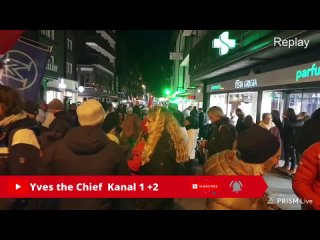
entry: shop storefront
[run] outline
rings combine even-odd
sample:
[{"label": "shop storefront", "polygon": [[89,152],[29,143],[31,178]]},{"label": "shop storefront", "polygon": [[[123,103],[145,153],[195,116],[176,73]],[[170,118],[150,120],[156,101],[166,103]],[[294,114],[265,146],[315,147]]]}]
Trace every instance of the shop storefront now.
[{"label": "shop storefront", "polygon": [[270,112],[277,109],[281,114],[288,108],[293,108],[297,114],[301,112],[307,112],[310,116],[320,105],[320,61],[319,61],[282,69],[260,74],[250,74],[247,76],[207,85],[206,89],[208,98],[208,103],[212,106],[220,106],[227,116],[237,108],[242,109],[246,115],[252,115],[253,119],[260,121],[263,113]]},{"label": "shop storefront", "polygon": [[65,97],[68,97],[70,101],[68,102],[72,103],[76,103],[77,101],[77,95],[78,97],[77,90],[78,84],[76,81],[65,79],[57,79],[55,80],[49,81],[47,84],[47,90],[45,95],[45,99],[47,103],[51,101],[52,99],[56,98],[62,101],[63,102]]}]

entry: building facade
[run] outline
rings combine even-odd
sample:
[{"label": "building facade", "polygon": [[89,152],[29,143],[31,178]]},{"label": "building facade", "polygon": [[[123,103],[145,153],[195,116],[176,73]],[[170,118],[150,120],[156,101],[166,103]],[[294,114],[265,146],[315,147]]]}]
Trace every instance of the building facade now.
[{"label": "building facade", "polygon": [[77,43],[76,41],[77,51],[76,55],[77,61],[77,81],[81,90],[78,94],[78,100],[83,101],[90,98],[96,98],[103,102],[115,102],[118,98],[118,89],[116,89],[118,85],[115,75],[116,51],[116,34],[115,30],[82,30],[80,31],[76,31],[76,35]]},{"label": "building facade", "polygon": [[189,68],[190,52],[192,48],[197,42],[199,40],[200,36],[206,34],[201,30],[178,30],[173,33],[173,53],[180,57],[178,58],[173,58],[170,55],[170,59],[172,62],[172,73],[170,88],[173,94],[170,100],[178,104],[180,110],[184,109],[191,105],[191,106],[195,106],[198,108],[203,108],[203,82],[190,82]]},{"label": "building facade", "polygon": [[22,36],[37,42],[51,47],[51,51],[46,68],[46,71],[43,78],[40,92],[39,101],[44,100],[49,103],[53,98],[57,98],[63,101],[67,100],[71,103],[75,103],[77,100],[78,84],[76,80],[76,75],[75,68],[76,64],[74,43],[75,41],[75,30],[27,30]]},{"label": "building facade", "polygon": [[[289,107],[294,109],[296,113],[305,112],[310,114],[319,107],[320,78],[318,74],[320,55],[320,31],[296,30],[289,31],[281,30],[240,30],[228,31],[219,30],[215,31],[208,31],[191,50],[189,68],[190,82],[202,82],[205,88],[204,95],[204,105],[208,107],[216,105],[221,107],[227,115],[240,107],[246,115],[250,114],[256,121],[260,121],[263,113],[278,110],[281,114]],[[289,42],[296,45],[289,47]]]}]

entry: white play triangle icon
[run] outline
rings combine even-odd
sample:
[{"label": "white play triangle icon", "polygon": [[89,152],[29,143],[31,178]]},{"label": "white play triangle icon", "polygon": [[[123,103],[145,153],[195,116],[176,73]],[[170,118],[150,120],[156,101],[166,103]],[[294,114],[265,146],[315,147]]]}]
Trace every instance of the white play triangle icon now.
[{"label": "white play triangle icon", "polygon": [[20,189],[22,187],[18,184],[16,184],[15,187],[16,190]]}]

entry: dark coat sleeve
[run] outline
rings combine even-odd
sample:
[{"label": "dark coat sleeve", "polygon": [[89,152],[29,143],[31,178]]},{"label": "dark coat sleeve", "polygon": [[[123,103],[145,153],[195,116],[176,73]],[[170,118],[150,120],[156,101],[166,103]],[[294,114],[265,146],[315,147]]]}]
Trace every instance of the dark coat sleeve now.
[{"label": "dark coat sleeve", "polygon": [[130,170],[127,163],[126,156],[124,152],[121,148],[117,146],[117,151],[115,151],[115,156],[117,157],[118,161],[118,165],[116,169],[116,175],[130,175]]},{"label": "dark coat sleeve", "polygon": [[210,156],[216,153],[220,152],[224,150],[231,149],[233,144],[234,138],[234,137],[230,128],[226,126],[221,126],[221,127],[218,131],[215,138],[210,139],[208,143],[207,142],[207,147]]},{"label": "dark coat sleeve", "polygon": [[39,174],[42,175],[52,175],[54,172],[54,168],[53,163],[56,151],[56,144],[54,143],[48,148],[44,151],[44,155],[42,157],[40,161]]}]

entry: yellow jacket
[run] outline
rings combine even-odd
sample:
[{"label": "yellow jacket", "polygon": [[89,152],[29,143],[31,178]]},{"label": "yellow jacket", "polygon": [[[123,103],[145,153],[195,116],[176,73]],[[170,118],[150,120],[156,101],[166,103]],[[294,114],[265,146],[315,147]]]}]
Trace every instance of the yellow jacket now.
[{"label": "yellow jacket", "polygon": [[[226,150],[210,157],[204,166],[204,175],[210,176],[223,175],[264,175],[265,172],[270,170],[276,163],[274,158],[268,159],[265,163],[261,164],[255,164],[247,163],[237,158],[237,150]],[[207,199],[206,208],[210,210],[267,210],[268,207],[264,198],[255,199],[253,198],[211,198]]]}]

